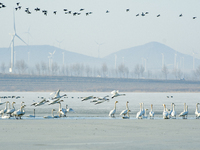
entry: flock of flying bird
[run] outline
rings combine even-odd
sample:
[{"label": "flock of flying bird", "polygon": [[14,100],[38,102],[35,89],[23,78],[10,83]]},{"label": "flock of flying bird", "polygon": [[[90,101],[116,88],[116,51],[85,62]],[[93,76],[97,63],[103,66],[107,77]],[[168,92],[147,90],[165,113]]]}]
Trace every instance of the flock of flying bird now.
[{"label": "flock of flying bird", "polygon": [[[79,11],[72,11],[65,8],[63,10],[64,14],[70,14],[74,15],[72,16],[81,15],[81,13],[83,13],[85,9],[83,8],[79,9]],[[39,9],[38,7],[34,9],[34,11],[39,12],[40,10],[43,14],[47,16],[48,12],[48,10],[43,9],[42,11],[40,7]],[[149,12],[144,12],[136,14],[136,17],[141,16],[145,16],[149,14]],[[15,11],[21,10],[22,6],[21,7],[20,2],[19,2],[17,3],[16,4],[15,10],[17,10]],[[29,14],[33,13],[31,11],[28,7],[26,9],[25,7],[25,11],[28,15]],[[7,6],[5,5],[4,4],[0,2],[0,9],[3,8],[4,8]],[[88,11],[90,12],[85,12],[86,17],[87,16],[93,13],[94,12]],[[50,12],[56,15],[57,14],[57,10],[52,11],[54,12]],[[124,10],[126,11],[124,12],[128,12],[131,10],[128,8]],[[194,16],[193,15],[192,19],[196,19],[198,17]],[[157,14],[156,17],[160,17],[161,15],[162,14]],[[110,11],[108,10],[106,10],[105,13],[110,13]],[[179,14],[179,17],[183,17],[183,14]]]},{"label": "flock of flying bird", "polygon": [[[60,95],[60,90],[58,90],[55,94],[55,96],[50,98],[47,101],[45,97],[42,101],[38,102],[35,102],[30,105],[35,107],[43,105],[48,102],[49,102],[49,105],[58,104],[59,104],[59,108],[58,110],[59,116],[53,116],[55,115],[49,116],[44,116],[44,118],[51,118],[66,117],[67,112],[73,112],[75,111],[71,108],[67,108],[69,106],[67,104],[65,108],[61,108],[61,102],[63,102],[64,101],[60,99],[65,96],[67,95],[65,94],[61,96]],[[0,111],[1,116],[2,114],[2,119],[8,119],[12,117],[15,117],[17,119],[22,117],[25,113],[25,106],[23,100],[21,103],[20,109],[16,110],[15,109],[15,105],[14,107],[15,102],[12,102],[12,107],[10,107],[10,102],[8,101],[4,102],[0,102],[0,106],[1,105],[5,104],[5,108]],[[35,108],[34,111],[34,115],[30,115],[26,117],[35,117]],[[54,111],[55,111],[55,109],[51,110]],[[5,98],[7,97],[2,97]],[[14,98],[13,96],[12,98]]]},{"label": "flock of flying bird", "polygon": [[[59,94],[61,90],[58,90],[53,97],[52,97],[47,100],[45,98],[41,101],[32,103],[31,106],[35,106],[35,107],[43,105],[48,102],[48,105],[59,104],[58,114],[60,115],[54,117],[54,113],[55,109],[52,109],[52,115],[50,116],[44,116],[44,118],[55,118],[66,117],[67,112],[74,112],[73,108],[68,108],[68,105],[66,105],[66,108],[61,108],[61,102],[63,102],[64,101],[60,99],[67,95],[66,94],[62,95]],[[11,102],[8,101],[4,102],[0,102],[0,106],[1,105],[5,104],[5,109],[0,110],[0,114],[2,115],[2,119],[9,119],[10,117],[14,117],[17,119],[22,117],[25,113],[25,106],[23,100],[21,103],[20,109],[16,110],[14,106],[15,102],[12,102],[12,108],[10,107],[10,103]],[[164,109],[163,112],[163,119],[168,119],[173,118],[171,119],[176,119],[175,103],[171,103],[171,110],[166,108],[166,104],[163,104]],[[109,102],[109,98],[108,100],[109,95],[105,95],[107,96],[101,97],[88,96],[81,99],[81,101],[85,101],[90,100],[90,102],[96,104],[94,105],[100,104],[106,101]],[[144,103],[139,103],[140,105],[140,109],[138,113],[137,111],[136,118],[139,119],[144,119],[148,118],[147,111],[149,109],[144,109]],[[121,110],[120,116],[121,114],[123,119],[129,119],[130,117],[129,112],[131,112],[131,111],[128,106],[128,100],[126,103],[126,109],[122,111]],[[187,119],[188,113],[188,104],[187,106],[185,102],[184,105],[184,110],[178,115],[184,119]],[[120,94],[119,91],[115,90],[111,92],[112,96],[111,97],[112,99],[119,96],[125,96],[125,94]],[[110,117],[115,117],[116,109],[116,105],[119,101],[115,101],[114,105],[114,109],[111,110],[109,114]],[[198,106],[200,103],[197,103],[195,113],[196,119],[200,119],[200,111],[198,110]],[[151,104],[151,109],[149,113],[149,118],[152,119],[154,118],[153,104]],[[35,117],[35,108],[34,111],[34,115],[30,115],[26,117]],[[8,105],[9,107],[6,106]]]}]

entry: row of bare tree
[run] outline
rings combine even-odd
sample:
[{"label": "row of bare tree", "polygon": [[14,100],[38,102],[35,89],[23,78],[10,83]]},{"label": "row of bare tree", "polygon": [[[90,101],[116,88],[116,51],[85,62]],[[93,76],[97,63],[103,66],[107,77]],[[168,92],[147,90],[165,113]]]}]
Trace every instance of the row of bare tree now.
[{"label": "row of bare tree", "polygon": [[[83,76],[90,77],[103,77],[124,78],[145,78],[168,79],[169,73],[171,76],[173,75],[175,79],[182,79],[184,75],[182,71],[180,69],[176,69],[176,68],[171,71],[169,71],[165,64],[160,72],[161,75],[153,75],[152,71],[149,70],[145,72],[145,69],[143,65],[136,64],[132,69],[132,70],[127,67],[122,63],[116,68],[109,68],[106,63],[102,64],[102,66],[100,67],[92,67],[89,65],[85,65],[78,63],[59,66],[56,62],[53,62],[51,66],[44,62],[42,62],[35,64],[35,67],[31,68],[30,69],[24,60],[16,61],[14,71],[14,73],[19,74],[41,75],[59,75],[70,76],[74,76],[85,77]],[[8,67],[4,64],[6,63],[2,63],[1,66],[1,73],[7,73]],[[200,76],[200,65],[194,73],[196,77]]]}]

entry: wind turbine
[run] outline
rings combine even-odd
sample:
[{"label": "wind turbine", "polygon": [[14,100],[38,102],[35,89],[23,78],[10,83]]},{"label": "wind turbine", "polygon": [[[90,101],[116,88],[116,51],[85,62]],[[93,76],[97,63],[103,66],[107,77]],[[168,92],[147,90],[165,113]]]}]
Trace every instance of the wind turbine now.
[{"label": "wind turbine", "polygon": [[195,54],[199,54],[193,51],[192,55],[193,53],[193,70],[195,70]]},{"label": "wind turbine", "polygon": [[[24,33],[27,34],[27,35],[28,39],[27,37],[28,41],[28,46],[29,44],[29,37],[33,37],[32,36],[30,33],[30,26],[27,31],[27,32]],[[30,55],[29,46],[28,49],[28,65],[30,68]]]},{"label": "wind turbine", "polygon": [[10,45],[11,49],[11,67],[9,68],[9,72],[12,72],[14,67],[14,41],[15,37],[16,37],[21,40],[21,41],[27,45],[29,45],[21,39],[16,32],[15,21],[15,15],[13,10],[13,14],[14,26],[14,32],[15,33],[11,34],[11,41]]},{"label": "wind turbine", "polygon": [[146,64],[147,59],[144,58],[145,66],[145,71],[144,72],[148,71],[147,70],[146,67],[147,69]]},{"label": "wind turbine", "polygon": [[53,56],[55,54],[56,50],[52,53],[49,52],[50,56],[48,56],[49,60],[49,70],[52,66]]},{"label": "wind turbine", "polygon": [[28,40],[28,46],[29,44],[29,36],[32,37],[30,33],[30,27],[29,27],[27,32],[24,33],[27,34]]},{"label": "wind turbine", "polygon": [[175,52],[174,63],[174,69],[176,69],[177,68],[176,61],[177,54]]},{"label": "wind turbine", "polygon": [[62,52],[63,56],[63,67],[64,65],[64,56],[65,52]]},{"label": "wind turbine", "polygon": [[117,55],[115,53],[115,69],[117,69]]},{"label": "wind turbine", "polygon": [[162,56],[162,70],[164,67],[164,54],[162,53],[161,52]]},{"label": "wind turbine", "polygon": [[184,76],[184,57],[182,57],[183,61],[182,66],[183,74],[183,78]]},{"label": "wind turbine", "polygon": [[96,43],[98,46],[98,58],[101,58],[99,56],[100,46],[104,44],[105,43],[100,43],[96,42]]},{"label": "wind turbine", "polygon": [[64,39],[61,41],[55,40],[58,42],[59,46],[60,49],[60,45],[64,40]]}]

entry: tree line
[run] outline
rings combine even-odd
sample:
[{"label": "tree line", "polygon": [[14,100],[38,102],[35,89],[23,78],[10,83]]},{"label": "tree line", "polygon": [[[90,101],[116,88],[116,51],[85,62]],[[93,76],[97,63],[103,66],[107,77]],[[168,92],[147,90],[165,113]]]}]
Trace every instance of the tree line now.
[{"label": "tree line", "polygon": [[[107,67],[109,66],[105,63],[104,63],[99,67],[94,66],[90,65],[86,65],[79,63],[60,65],[59,66],[56,62],[52,62],[50,67],[48,63],[42,62],[37,63],[34,67],[29,67],[24,60],[19,60],[15,62],[14,70],[13,74],[23,74],[47,76],[64,76],[85,77],[93,77],[114,78],[127,78],[148,79],[174,79],[178,80],[183,79],[194,80],[192,79],[199,80],[200,80],[200,66],[195,70],[194,70],[190,73],[191,74],[182,72],[180,69],[176,68],[169,70],[165,64],[160,71],[158,71],[146,70],[144,66],[140,64],[136,64],[133,68],[129,68],[123,63],[119,64],[116,68],[112,67]],[[5,63],[1,63],[1,73],[4,74],[8,73],[9,68]]]}]

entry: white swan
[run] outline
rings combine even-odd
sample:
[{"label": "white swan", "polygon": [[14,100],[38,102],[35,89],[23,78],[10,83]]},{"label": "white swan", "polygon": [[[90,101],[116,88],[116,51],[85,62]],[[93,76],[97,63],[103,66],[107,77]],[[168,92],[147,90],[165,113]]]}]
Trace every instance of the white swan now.
[{"label": "white swan", "polygon": [[142,119],[147,119],[149,117],[146,115],[146,111],[149,109],[145,109],[145,112],[143,116],[142,115]]},{"label": "white swan", "polygon": [[[58,90],[55,95],[52,99],[56,99],[61,98],[68,95],[65,94],[61,96],[60,95],[60,90]],[[52,95],[54,93],[49,94]]]},{"label": "white swan", "polygon": [[136,115],[136,117],[137,119],[142,118],[142,113],[143,115],[142,108],[142,103],[138,103],[140,104],[140,110]]},{"label": "white swan", "polygon": [[188,111],[188,105],[187,107],[185,102],[184,105],[184,111],[179,114],[179,117],[182,117],[183,119],[187,119]]},{"label": "white swan", "polygon": [[114,109],[110,111],[109,115],[110,117],[114,117],[114,115],[116,111],[116,103],[118,103],[118,101],[115,101],[114,108]]},{"label": "white swan", "polygon": [[58,101],[59,105],[59,107],[58,114],[59,112],[59,117],[63,116],[66,117],[67,110],[65,108],[61,108],[61,102],[64,102],[63,101],[62,99],[59,103]]},{"label": "white swan", "polygon": [[[10,118],[11,116],[11,114],[15,111],[15,107],[14,106],[15,102],[12,102],[12,110],[9,105],[9,108],[6,113],[9,114],[10,114]],[[10,103],[9,104],[10,106]]]},{"label": "white swan", "polygon": [[5,108],[0,111],[1,116],[2,115],[7,112],[7,103],[9,103],[9,102],[8,100],[5,104]]},{"label": "white swan", "polygon": [[169,111],[169,115],[170,117],[173,110],[173,104],[175,103],[171,103],[171,110]]},{"label": "white swan", "polygon": [[127,116],[122,116],[123,119],[129,119],[130,118],[129,114],[130,110],[127,111]]},{"label": "white swan", "polygon": [[11,116],[4,115],[4,112],[1,117],[3,119],[9,119],[10,117]]},{"label": "white swan", "polygon": [[[59,103],[61,101],[60,98],[56,98],[58,99],[55,99],[51,100],[53,99],[48,99],[49,103],[48,105],[51,105]],[[63,101],[63,100],[62,99],[62,101]]]},{"label": "white swan", "polygon": [[48,100],[44,99],[43,100],[39,102],[35,102],[30,105],[33,106],[33,105],[36,106],[34,107],[43,105],[47,102],[50,102]]},{"label": "white swan", "polygon": [[163,119],[169,119],[169,115],[167,110],[166,112],[166,106],[167,105],[163,104],[164,108],[163,113]]},{"label": "white swan", "polygon": [[66,105],[66,108],[67,112],[74,112],[74,110],[72,108],[68,108],[68,105]]},{"label": "white swan", "polygon": [[93,98],[93,96],[89,96],[82,98],[81,101],[85,101]]},{"label": "white swan", "polygon": [[143,117],[145,113],[144,104],[144,103],[140,103],[142,104],[142,110],[141,110]]},{"label": "white swan", "polygon": [[21,120],[21,117],[25,114],[25,110],[24,109],[26,105],[23,105],[19,108],[21,109],[17,109],[19,110],[13,112],[13,116],[14,115],[17,120],[19,116]]},{"label": "white swan", "polygon": [[119,93],[118,89],[117,91],[115,90],[111,92],[112,96],[110,97],[112,98],[120,96],[125,96],[125,94],[119,94]]},{"label": "white swan", "polygon": [[49,119],[54,118],[54,113],[55,109],[52,109],[52,116],[44,116],[43,118]]},{"label": "white swan", "polygon": [[176,118],[176,117],[175,104],[173,102],[172,112],[171,113],[171,117]]},{"label": "white swan", "polygon": [[150,119],[154,118],[153,105],[152,103],[151,105],[151,109],[149,113]]},{"label": "white swan", "polygon": [[124,117],[127,113],[129,109],[128,104],[129,102],[127,100],[126,105],[126,109],[121,112],[120,115],[124,115]]},{"label": "white swan", "polygon": [[195,113],[196,119],[198,119],[200,115],[200,111],[199,113],[198,108],[199,103],[196,103],[196,108]]},{"label": "white swan", "polygon": [[96,101],[95,105],[98,104],[100,104],[106,101],[109,102],[109,99],[106,97],[109,97],[109,95],[107,95],[103,97],[98,97],[94,100],[90,102],[95,102]]}]

